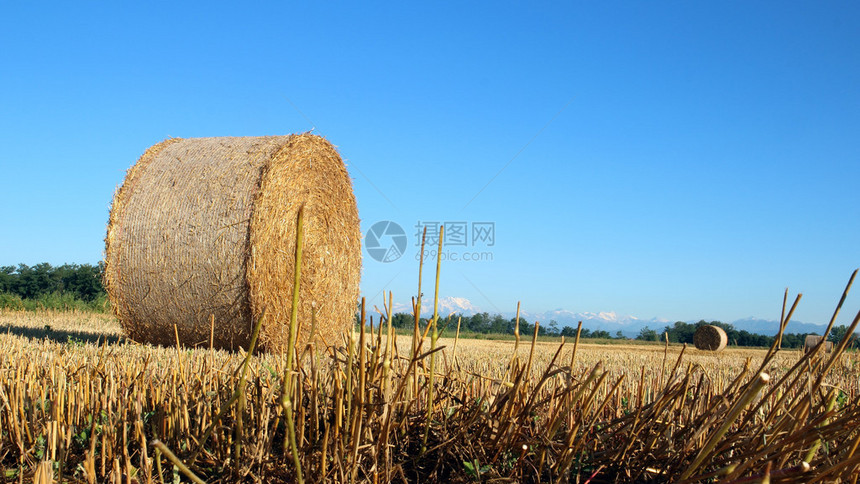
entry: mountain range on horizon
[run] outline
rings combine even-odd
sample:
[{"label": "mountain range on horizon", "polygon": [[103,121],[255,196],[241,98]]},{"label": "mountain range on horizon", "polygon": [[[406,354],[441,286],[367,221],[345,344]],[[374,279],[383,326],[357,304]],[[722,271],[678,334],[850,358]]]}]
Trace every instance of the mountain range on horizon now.
[{"label": "mountain range on horizon", "polygon": [[[615,311],[592,312],[577,312],[559,308],[554,310],[539,312],[521,311],[520,316],[530,322],[539,321],[544,325],[549,325],[551,321],[555,321],[559,328],[570,326],[575,327],[581,320],[584,328],[591,330],[605,330],[614,336],[619,330],[626,337],[635,338],[643,328],[647,327],[659,332],[676,321],[659,317],[645,319],[629,315],[618,315]],[[444,297],[439,299],[439,308],[440,318],[452,314],[460,314],[467,316],[486,312],[494,316],[498,312],[484,311],[466,298],[460,297]],[[764,335],[775,335],[778,331],[780,321],[751,317],[731,321],[721,321],[733,325],[736,329]],[[809,323],[790,320],[786,329],[786,333],[823,333],[826,324]],[[433,308],[433,300],[422,300],[422,316],[432,316]],[[401,304],[395,304],[395,312],[411,312],[411,308]],[[506,318],[516,317],[516,311],[499,313]],[[683,322],[694,323],[702,319],[713,322],[713,319],[701,318]]]}]

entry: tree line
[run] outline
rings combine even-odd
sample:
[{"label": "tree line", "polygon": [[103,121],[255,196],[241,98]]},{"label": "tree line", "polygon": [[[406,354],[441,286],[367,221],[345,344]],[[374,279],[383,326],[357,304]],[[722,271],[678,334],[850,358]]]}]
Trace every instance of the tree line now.
[{"label": "tree line", "polygon": [[[109,305],[102,282],[104,273],[104,264],[64,264],[56,267],[44,262],[33,266],[24,265],[0,267],[0,308],[21,309],[71,309],[105,311]],[[693,335],[700,326],[708,324],[718,326],[725,330],[730,345],[742,346],[765,347],[773,344],[775,336],[769,336],[736,329],[733,325],[716,321],[708,322],[701,320],[695,323],[678,321],[660,331],[645,326],[634,339],[645,341],[662,341],[666,338],[673,343],[693,343]],[[483,312],[468,316],[464,315],[454,315],[439,322],[441,327],[447,327],[449,334],[456,328],[459,318],[461,331],[478,334],[514,334],[518,319]],[[554,319],[547,324],[538,325],[538,336],[561,336],[572,338],[576,336],[576,328],[568,326],[562,327]],[[607,331],[582,328],[580,337],[590,339],[628,339],[619,330],[613,335]],[[413,315],[406,313],[395,313],[392,319],[392,327],[408,331],[414,328]],[[782,348],[798,348],[803,346],[807,333],[787,333],[783,335]],[[519,333],[529,338],[535,330],[535,324],[524,318],[519,318]],[[839,342],[848,330],[845,325],[832,328],[829,340]],[[419,325],[422,329],[427,325],[427,318],[420,318]]]},{"label": "tree line", "polygon": [[94,265],[88,264],[64,264],[56,267],[48,263],[42,263],[32,266],[21,264],[14,266],[0,266],[0,308],[21,309],[43,308],[48,309],[90,309],[104,311],[107,304],[106,294],[102,282],[104,269],[103,264]]},{"label": "tree line", "polygon": [[[693,336],[697,329],[704,325],[711,325],[721,327],[726,333],[729,345],[742,346],[769,347],[774,343],[775,335],[771,336],[754,333],[744,330],[738,330],[731,324],[715,321],[708,322],[701,320],[695,323],[676,322],[672,325],[667,325],[661,333],[646,327],[642,328],[636,339],[647,341],[662,341],[667,337],[669,342],[693,344]],[[816,333],[783,333],[781,347],[786,348],[799,348],[803,346],[807,335]],[[840,325],[832,328],[827,340],[839,343],[848,331],[848,326]],[[856,346],[856,337],[852,337],[851,346]]]},{"label": "tree line", "polygon": [[[707,325],[719,326],[726,331],[729,345],[755,347],[767,347],[772,345],[775,339],[775,335],[768,336],[737,329],[731,324],[715,321],[701,320],[695,323],[679,321],[667,326],[661,331],[644,327],[634,339],[642,341],[664,341],[667,337],[669,342],[693,344],[693,335],[700,326]],[[468,316],[455,314],[447,318],[440,319],[439,326],[446,329],[446,334],[450,335],[456,327],[459,318],[461,331],[482,334],[513,334],[517,324],[516,318],[506,318],[499,314],[491,315],[485,312]],[[576,328],[568,326],[561,327],[554,319],[546,325],[538,325],[538,336],[561,336],[572,338],[576,336]],[[589,339],[629,339],[619,331],[612,334],[605,330],[591,330],[583,327],[579,337]],[[395,313],[392,317],[392,327],[408,331],[414,328],[413,315],[406,313]],[[808,333],[784,333],[782,341],[782,348],[801,348]],[[531,336],[536,325],[523,318],[519,318],[519,331],[521,335]],[[832,328],[829,340],[839,342],[849,329],[843,325]],[[422,317],[419,321],[419,328],[423,329],[429,320]],[[856,339],[851,344],[856,344]]]}]

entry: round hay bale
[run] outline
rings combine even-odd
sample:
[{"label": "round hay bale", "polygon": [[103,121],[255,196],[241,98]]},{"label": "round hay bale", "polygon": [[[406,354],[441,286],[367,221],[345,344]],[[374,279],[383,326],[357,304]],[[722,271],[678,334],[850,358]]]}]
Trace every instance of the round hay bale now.
[{"label": "round hay bale", "polygon": [[723,329],[717,326],[709,325],[703,325],[696,330],[693,339],[695,347],[700,350],[711,351],[721,351],[726,347],[728,342],[727,335]]},{"label": "round hay bale", "polygon": [[126,334],[136,341],[167,345],[175,344],[174,324],[181,344],[209,346],[211,323],[214,317],[213,346],[226,349],[247,348],[255,320],[266,310],[260,337],[260,348],[282,353],[288,345],[292,293],[297,211],[304,204],[304,243],[298,316],[300,346],[309,341],[314,307],[316,339],[332,344],[353,325],[359,285],[361,260],[359,219],[350,177],[336,149],[326,139],[310,134],[285,136],[170,139],[150,147],[130,170],[114,198],[106,237],[105,286],[115,313]]},{"label": "round hay bale", "polygon": [[[804,353],[808,352],[815,348],[824,337],[825,336],[813,335],[808,335],[805,337],[803,349]],[[825,341],[824,347],[824,351],[828,353],[832,351],[833,347],[833,341]]]}]

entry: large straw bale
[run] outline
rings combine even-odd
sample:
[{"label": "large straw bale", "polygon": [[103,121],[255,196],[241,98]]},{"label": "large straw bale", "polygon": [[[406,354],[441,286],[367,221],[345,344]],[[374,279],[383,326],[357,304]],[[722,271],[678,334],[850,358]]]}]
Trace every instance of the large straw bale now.
[{"label": "large straw bale", "polygon": [[214,346],[220,348],[247,348],[254,321],[266,310],[260,338],[262,348],[279,352],[286,349],[292,296],[297,209],[304,204],[304,244],[299,307],[299,344],[309,341],[314,312],[317,339],[333,345],[353,322],[358,294],[361,259],[359,218],[350,178],[336,149],[325,139],[309,134],[285,136],[169,139],[148,149],[130,170],[113,200],[106,240],[105,285],[115,313],[128,336],[137,341],[168,345],[175,343],[174,324],[184,345],[209,345],[211,322],[214,318]]},{"label": "large straw bale", "polygon": [[721,351],[726,347],[728,340],[727,335],[723,329],[717,326],[709,325],[703,325],[698,328],[694,334],[693,340],[696,348],[700,350],[711,351]]},{"label": "large straw bale", "polygon": [[[808,352],[815,348],[824,337],[817,335],[806,335],[804,342],[804,353]],[[825,352],[831,352],[833,348],[833,341],[825,341],[824,348]]]}]

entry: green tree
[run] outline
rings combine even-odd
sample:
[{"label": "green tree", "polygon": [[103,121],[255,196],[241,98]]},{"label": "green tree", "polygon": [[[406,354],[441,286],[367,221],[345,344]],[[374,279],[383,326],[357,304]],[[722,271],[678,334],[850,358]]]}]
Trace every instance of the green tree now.
[{"label": "green tree", "polygon": [[25,299],[34,299],[43,294],[58,292],[59,288],[59,284],[55,283],[52,277],[52,269],[49,263],[41,263],[31,267],[24,264],[19,264],[17,271],[17,280],[13,291]]},{"label": "green tree", "polygon": [[413,323],[414,319],[412,314],[400,313],[395,313],[392,317],[392,326],[396,328],[403,329],[411,329],[415,327]]},{"label": "green tree", "polygon": [[[470,331],[481,333],[485,333],[489,332],[491,321],[490,315],[484,311],[483,313],[473,314],[468,320],[468,324],[464,326]],[[464,325],[466,322],[464,320]]]},{"label": "green tree", "polygon": [[13,292],[12,289],[14,278],[15,266],[4,266],[0,268],[0,293],[9,293]]},{"label": "green tree", "polygon": [[509,321],[499,314],[496,314],[491,320],[487,332],[491,333],[502,334],[509,332]]},{"label": "green tree", "polygon": [[[833,342],[837,346],[844,338],[848,332],[848,327],[844,325],[833,326],[829,335],[828,340]],[[849,341],[848,347],[853,347],[857,339],[857,334],[852,335]]]},{"label": "green tree", "polygon": [[15,267],[10,266],[0,267],[0,293],[10,296],[4,300],[11,301],[17,298],[28,307],[54,307],[61,302],[60,307],[87,307],[104,309],[103,304],[106,297],[102,283],[104,268],[102,264],[95,265],[87,264],[66,264],[54,267],[47,263],[41,263],[34,266],[29,266],[23,263]]},{"label": "green tree", "polygon": [[667,326],[664,328],[664,332],[668,333],[669,341],[675,343],[684,343],[693,344],[693,336],[697,326],[681,321],[677,321],[671,326]]},{"label": "green tree", "polygon": [[59,292],[70,293],[85,301],[91,301],[98,297],[104,290],[102,286],[103,266],[95,266],[88,264],[79,265],[71,264],[73,265],[66,264],[55,269],[53,279],[59,280],[60,285]]},{"label": "green tree", "polygon": [[650,341],[657,341],[659,337],[658,333],[655,330],[651,329],[647,326],[644,326],[640,331],[636,338],[637,340]]},{"label": "green tree", "polygon": [[597,339],[611,339],[611,336],[609,332],[605,330],[594,330],[596,331],[592,331],[589,337]]}]

